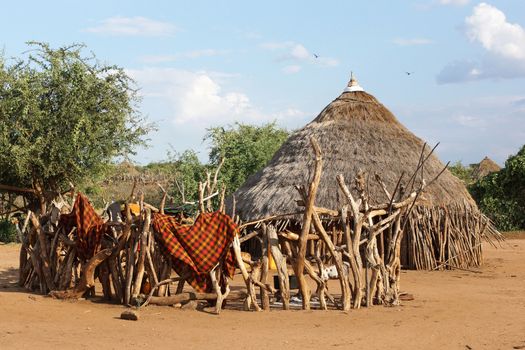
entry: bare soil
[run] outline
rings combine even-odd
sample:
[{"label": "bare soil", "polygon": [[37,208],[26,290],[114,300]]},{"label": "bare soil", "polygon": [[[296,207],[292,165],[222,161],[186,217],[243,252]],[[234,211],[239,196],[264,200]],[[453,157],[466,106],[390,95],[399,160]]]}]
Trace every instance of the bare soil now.
[{"label": "bare soil", "polygon": [[[218,316],[199,311],[186,311],[170,307],[151,306],[139,311],[139,321],[126,321],[119,318],[124,306],[103,304],[99,299],[75,301],[61,301],[24,291],[17,286],[18,245],[0,245],[0,349],[36,348],[41,349],[120,349],[124,348],[213,349],[351,349],[525,349],[525,239],[509,239],[502,248],[495,249],[488,245],[484,245],[485,263],[478,273],[456,270],[436,272],[418,271],[404,271],[402,275],[402,289],[414,296],[414,301],[406,301],[399,307],[386,307],[378,306],[348,312],[334,311],[294,311],[246,312],[227,308]],[[338,290],[334,283],[330,290]]]}]

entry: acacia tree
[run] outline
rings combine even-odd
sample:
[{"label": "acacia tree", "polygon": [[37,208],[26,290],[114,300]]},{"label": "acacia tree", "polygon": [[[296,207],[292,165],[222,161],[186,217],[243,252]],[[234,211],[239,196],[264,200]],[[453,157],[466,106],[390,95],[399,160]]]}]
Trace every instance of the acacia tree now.
[{"label": "acacia tree", "polygon": [[232,193],[241,186],[248,177],[264,167],[283,143],[289,136],[289,131],[278,127],[274,121],[261,126],[250,125],[239,123],[226,127],[216,127],[208,129],[206,139],[211,142],[210,161],[210,165],[217,166],[223,157],[225,160],[221,170],[221,181],[226,184],[228,193]]},{"label": "acacia tree", "polygon": [[144,142],[143,138],[149,129],[137,109],[138,97],[132,81],[120,67],[102,64],[93,56],[86,58],[82,55],[83,45],[76,44],[54,50],[46,43],[29,42],[31,51],[24,57],[9,64],[4,57],[0,57],[0,183],[33,189],[41,205],[41,210],[45,210],[45,204],[70,182],[77,183],[97,172],[114,157],[131,153],[134,147]]}]

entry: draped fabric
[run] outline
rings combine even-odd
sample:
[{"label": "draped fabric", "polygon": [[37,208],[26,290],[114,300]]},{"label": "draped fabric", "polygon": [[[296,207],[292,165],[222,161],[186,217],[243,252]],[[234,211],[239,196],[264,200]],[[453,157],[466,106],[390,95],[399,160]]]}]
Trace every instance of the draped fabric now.
[{"label": "draped fabric", "polygon": [[75,238],[78,256],[82,259],[88,260],[96,253],[99,248],[101,238],[106,229],[103,219],[97,214],[87,198],[79,192],[78,194],[72,210],[69,214],[60,215],[60,226],[62,226],[66,235],[76,226]]},{"label": "draped fabric", "polygon": [[187,280],[196,291],[209,293],[212,289],[209,273],[219,262],[223,261],[223,271],[226,276],[233,277],[235,270],[232,248],[230,247],[237,230],[237,226],[229,216],[220,212],[202,213],[198,216],[193,225],[181,225],[175,217],[157,213],[153,215],[152,225],[154,229],[156,239],[165,255],[171,257],[174,270],[180,275],[189,274]]}]

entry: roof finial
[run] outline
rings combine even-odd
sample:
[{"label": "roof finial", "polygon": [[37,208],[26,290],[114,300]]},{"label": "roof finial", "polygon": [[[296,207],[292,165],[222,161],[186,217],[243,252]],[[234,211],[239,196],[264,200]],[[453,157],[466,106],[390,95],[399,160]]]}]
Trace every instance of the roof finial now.
[{"label": "roof finial", "polygon": [[349,92],[364,91],[364,90],[359,84],[357,80],[354,76],[353,71],[351,71],[351,78],[347,86],[344,90],[344,92]]}]

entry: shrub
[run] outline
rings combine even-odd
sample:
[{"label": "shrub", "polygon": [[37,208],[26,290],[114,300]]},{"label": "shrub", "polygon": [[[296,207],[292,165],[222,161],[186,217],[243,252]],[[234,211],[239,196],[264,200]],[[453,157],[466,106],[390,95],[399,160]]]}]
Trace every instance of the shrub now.
[{"label": "shrub", "polygon": [[15,226],[9,221],[5,219],[0,219],[0,242],[9,243],[18,241],[16,230]]},{"label": "shrub", "polygon": [[481,211],[493,220],[499,230],[520,230],[525,229],[525,146],[523,146],[517,154],[509,157],[505,163],[505,167],[498,172],[489,175],[469,186],[469,190],[476,201]]}]

